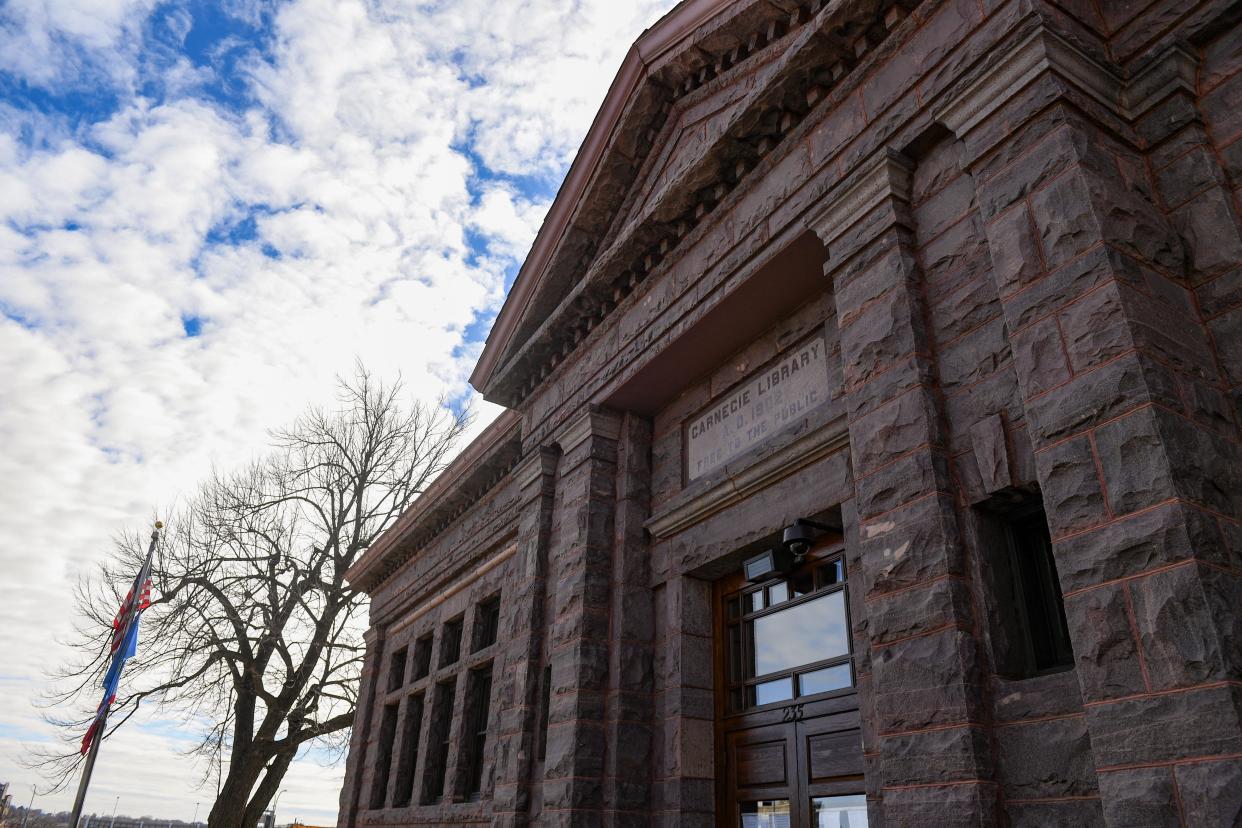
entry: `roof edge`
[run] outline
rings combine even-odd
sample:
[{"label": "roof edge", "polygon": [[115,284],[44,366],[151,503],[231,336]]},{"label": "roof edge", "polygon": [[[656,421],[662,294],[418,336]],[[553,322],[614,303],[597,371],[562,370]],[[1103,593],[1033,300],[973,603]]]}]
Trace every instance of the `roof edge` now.
[{"label": "roof edge", "polygon": [[540,228],[485,342],[484,349],[469,379],[470,385],[483,394],[527,309],[577,206],[585,194],[593,173],[602,159],[632,95],[649,76],[649,68],[690,34],[729,5],[732,0],[685,0],[640,35],[627,52]]},{"label": "roof edge", "polygon": [[424,492],[376,540],[346,572],[345,577],[350,583],[368,590],[373,586],[372,581],[379,568],[391,554],[399,549],[402,541],[421,528],[421,521],[448,497],[453,494],[480,462],[504,443],[520,427],[521,417],[515,410],[505,410],[464,448],[449,464]]}]

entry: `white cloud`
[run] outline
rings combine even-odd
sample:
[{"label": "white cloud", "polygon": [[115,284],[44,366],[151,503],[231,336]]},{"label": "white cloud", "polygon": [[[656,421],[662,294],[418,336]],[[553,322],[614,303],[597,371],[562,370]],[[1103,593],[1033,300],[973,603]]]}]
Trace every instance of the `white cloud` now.
[{"label": "white cloud", "polygon": [[[253,94],[241,112],[195,96],[215,70],[179,58],[165,64],[159,100],[134,95],[145,67],[142,36],[154,0],[12,0],[0,10],[0,69],[36,87],[80,84],[119,96],[118,110],[94,124],[0,100],[0,517],[0,551],[0,778],[26,784],[33,777],[15,764],[21,743],[45,732],[31,704],[41,670],[64,657],[53,640],[68,633],[71,582],[105,554],[113,532],[144,522],[201,478],[212,463],[229,466],[262,449],[266,429],[288,420],[308,403],[331,400],[334,374],[347,372],[357,356],[382,376],[401,375],[425,399],[462,395],[481,344],[464,338],[468,326],[499,308],[505,279],[524,255],[547,208],[547,190],[491,173],[559,180],[632,39],[671,3],[556,0],[505,4],[468,0],[439,4],[293,0],[266,19],[259,5],[236,0],[228,8],[253,22],[273,19],[272,47],[239,63]],[[100,771],[97,796],[131,801],[150,788],[153,814],[190,817],[195,771],[167,734],[137,728],[114,743]],[[341,770],[298,761],[280,810],[322,820],[334,810]],[[183,9],[170,17],[178,38],[191,26]],[[496,414],[495,406],[482,405],[478,428]],[[198,320],[199,336],[185,336],[185,319]],[[66,795],[46,804],[67,807]]]}]

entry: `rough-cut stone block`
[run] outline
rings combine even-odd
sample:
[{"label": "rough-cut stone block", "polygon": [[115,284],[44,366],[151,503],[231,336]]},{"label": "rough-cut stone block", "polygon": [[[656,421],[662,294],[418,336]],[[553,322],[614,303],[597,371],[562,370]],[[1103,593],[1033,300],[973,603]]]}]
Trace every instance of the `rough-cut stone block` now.
[{"label": "rough-cut stone block", "polygon": [[995,786],[988,781],[975,784],[958,784],[950,786],[925,786],[884,791],[882,826],[935,826],[946,828],[980,828],[997,824]]},{"label": "rough-cut stone block", "polygon": [[863,524],[859,531],[864,583],[868,595],[903,588],[941,576],[962,574],[964,569],[956,520],[946,497],[934,496],[919,501],[870,523]]},{"label": "rough-cut stone block", "polygon": [[1013,350],[1015,371],[1022,386],[1024,396],[1028,398],[1044,393],[1066,383],[1073,375],[1066,352],[1061,332],[1055,318],[1046,318],[1029,326],[1014,334],[1011,339]]},{"label": "rough-cut stone block", "polygon": [[1132,582],[1131,591],[1136,624],[1144,650],[1147,673],[1153,688],[1159,690],[1183,687],[1242,676],[1242,615],[1235,610],[1242,605],[1242,578],[1216,569],[1189,563],[1136,579]]},{"label": "rough-cut stone block", "polygon": [[1065,801],[1005,803],[1004,812],[1009,828],[1104,828],[1106,823],[1099,799],[1092,798],[1076,801]]},{"label": "rough-cut stone block", "polygon": [[989,778],[991,774],[986,758],[990,752],[986,733],[979,727],[963,726],[935,729],[921,732],[882,737],[880,771],[885,785],[891,786],[933,784]]},{"label": "rough-cut stone block", "polygon": [[1242,824],[1242,761],[1234,760],[1179,764],[1174,771],[1186,824],[1206,826],[1233,826]]},{"label": "rough-cut stone block", "polygon": [[1084,700],[1091,701],[1128,696],[1146,691],[1146,687],[1128,609],[1124,585],[1109,585],[1065,597],[1065,609]]},{"label": "rough-cut stone block", "polygon": [[1079,437],[1057,443],[1035,454],[1045,509],[1054,538],[1103,523],[1108,520],[1109,514],[1090,441],[1087,437]]},{"label": "rough-cut stone block", "polygon": [[1120,770],[1100,773],[1099,778],[1105,816],[1110,825],[1138,828],[1182,828],[1172,770],[1171,766]]},{"label": "rough-cut stone block", "polygon": [[1099,792],[1084,715],[1037,722],[1023,723],[1005,727],[998,731],[998,771],[1006,798],[1021,800],[1089,796]]},{"label": "rough-cut stone block", "polygon": [[882,732],[915,730],[940,725],[961,723],[969,719],[970,711],[978,705],[981,692],[976,674],[977,652],[969,633],[958,629],[952,629],[873,648],[873,669],[878,726]]},{"label": "rough-cut stone block", "polygon": [[1217,755],[1228,756],[1242,753],[1242,718],[1239,714],[1242,688],[1230,685],[1210,685],[1204,688],[1120,700],[1089,706],[1088,713],[1093,750],[1098,767]]}]

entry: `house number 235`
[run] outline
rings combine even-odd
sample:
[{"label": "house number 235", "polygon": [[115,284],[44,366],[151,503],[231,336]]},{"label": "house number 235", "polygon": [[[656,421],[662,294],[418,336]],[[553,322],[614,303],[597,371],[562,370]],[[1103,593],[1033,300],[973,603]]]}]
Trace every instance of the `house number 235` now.
[{"label": "house number 235", "polygon": [[796,704],[783,709],[782,722],[795,722],[804,719],[804,706],[801,704]]}]

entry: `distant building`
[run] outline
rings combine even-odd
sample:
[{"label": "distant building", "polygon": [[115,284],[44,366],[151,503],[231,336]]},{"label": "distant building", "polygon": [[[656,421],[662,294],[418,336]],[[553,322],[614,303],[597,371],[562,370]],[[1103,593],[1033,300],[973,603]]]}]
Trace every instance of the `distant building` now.
[{"label": "distant building", "polygon": [[831,0],[686,0],[641,36],[624,62],[495,324],[471,382],[507,409],[347,575],[372,597],[367,655],[339,825],[770,826],[1232,826],[1242,812],[1242,58],[1239,4],[1222,0]]}]

